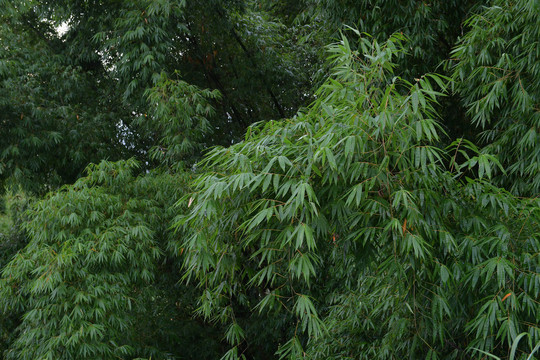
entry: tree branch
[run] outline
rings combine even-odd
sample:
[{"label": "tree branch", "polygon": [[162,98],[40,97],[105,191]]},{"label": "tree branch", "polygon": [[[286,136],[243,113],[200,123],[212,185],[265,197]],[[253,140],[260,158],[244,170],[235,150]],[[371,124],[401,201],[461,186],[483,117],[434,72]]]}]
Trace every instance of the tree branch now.
[{"label": "tree branch", "polygon": [[[284,111],[279,102],[277,98],[271,89],[262,71],[258,70],[258,67],[254,58],[250,51],[249,51],[240,37],[232,27],[231,29],[231,33],[236,42],[238,43],[255,69],[256,69],[259,76],[266,90],[269,94],[281,118],[285,118],[286,116]],[[219,16],[226,18],[226,16],[220,7],[216,7],[216,12],[217,10]]]}]

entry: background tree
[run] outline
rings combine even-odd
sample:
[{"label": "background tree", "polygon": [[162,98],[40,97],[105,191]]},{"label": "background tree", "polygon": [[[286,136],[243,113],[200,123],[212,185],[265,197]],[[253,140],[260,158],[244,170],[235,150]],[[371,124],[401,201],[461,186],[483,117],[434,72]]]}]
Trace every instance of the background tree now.
[{"label": "background tree", "polygon": [[110,96],[111,89],[104,86],[96,88],[96,80],[91,72],[85,72],[76,65],[66,64],[65,57],[56,50],[62,45],[61,41],[45,40],[31,30],[22,31],[23,21],[34,22],[34,19],[25,20],[9,17],[0,30],[3,44],[0,54],[1,103],[0,174],[3,183],[22,186],[27,190],[40,193],[50,190],[64,183],[75,181],[89,162],[109,157],[119,159],[125,154],[117,131],[115,115],[112,109],[118,106]]},{"label": "background tree", "polygon": [[505,187],[517,195],[536,196],[540,193],[540,134],[538,130],[540,123],[540,65],[538,15],[540,4],[533,1],[518,1],[512,4],[496,1],[494,5],[468,21],[469,30],[454,51],[455,63],[454,76],[472,122],[481,131],[479,139],[489,152],[497,155],[509,173],[499,175],[495,180],[497,185]]}]

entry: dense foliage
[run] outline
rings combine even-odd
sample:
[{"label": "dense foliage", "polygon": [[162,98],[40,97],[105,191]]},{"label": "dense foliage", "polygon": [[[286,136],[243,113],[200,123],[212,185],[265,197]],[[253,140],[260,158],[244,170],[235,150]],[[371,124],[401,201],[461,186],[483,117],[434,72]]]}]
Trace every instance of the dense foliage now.
[{"label": "dense foliage", "polygon": [[0,109],[0,183],[5,194],[0,199],[0,357],[7,359],[437,359],[533,359],[540,350],[540,140],[539,136],[540,6],[537,1],[367,1],[271,0],[0,1]]},{"label": "dense foliage", "polygon": [[537,196],[540,192],[540,134],[538,130],[540,123],[540,85],[538,81],[540,77],[540,32],[539,21],[540,3],[533,1],[518,1],[510,5],[498,0],[496,5],[467,21],[471,29],[456,48],[453,55],[458,61],[454,69],[455,78],[459,80],[458,85],[460,94],[464,97],[464,103],[468,108],[472,123],[484,130],[480,135],[480,139],[487,151],[497,155],[509,173],[496,178],[496,184],[503,186],[518,195]]}]

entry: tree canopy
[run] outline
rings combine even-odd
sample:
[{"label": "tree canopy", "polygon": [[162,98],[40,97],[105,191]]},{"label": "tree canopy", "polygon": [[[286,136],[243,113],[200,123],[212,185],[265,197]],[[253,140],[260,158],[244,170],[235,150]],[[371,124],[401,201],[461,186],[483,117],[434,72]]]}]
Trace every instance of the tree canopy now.
[{"label": "tree canopy", "polygon": [[240,0],[0,1],[0,182],[3,202],[0,207],[0,356],[5,359],[439,359],[533,359],[540,351],[540,45],[540,4],[535,0],[499,1],[300,1]]}]

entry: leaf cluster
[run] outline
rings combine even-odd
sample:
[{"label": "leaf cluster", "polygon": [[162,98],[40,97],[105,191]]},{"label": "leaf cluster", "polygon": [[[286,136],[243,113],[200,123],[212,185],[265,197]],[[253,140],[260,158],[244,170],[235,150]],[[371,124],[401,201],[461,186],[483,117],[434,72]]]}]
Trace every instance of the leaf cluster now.
[{"label": "leaf cluster", "polygon": [[[505,351],[520,332],[529,331],[533,343],[539,339],[536,299],[540,290],[537,268],[538,229],[538,200],[522,201],[480,179],[462,179],[463,173],[452,168],[452,149],[444,151],[434,146],[442,132],[432,105],[442,94],[434,90],[435,84],[444,89],[447,79],[429,74],[412,83],[394,76],[392,59],[402,50],[403,37],[396,35],[382,46],[370,38],[361,38],[357,46],[363,51],[352,51],[346,38],[330,48],[334,73],[316,93],[317,101],[293,119],[251,126],[243,143],[211,151],[201,164],[206,173],[195,181],[194,193],[185,198],[192,208],[190,215],[178,217],[177,226],[192,230],[181,244],[189,251],[184,263],[187,279],[195,279],[201,286],[200,315],[231,324],[229,339],[233,347],[226,357],[230,359],[262,341],[256,337],[247,338],[238,330],[248,308],[265,315],[271,324],[285,315],[284,339],[276,339],[276,353],[282,358],[301,358],[306,354],[314,358],[397,358],[421,356],[432,358],[466,358],[473,346],[486,351]],[[459,168],[480,164],[484,170],[495,166],[491,157],[482,154]],[[501,301],[506,292],[512,295],[511,301]]]},{"label": "leaf cluster", "polygon": [[482,130],[479,138],[487,151],[498,156],[508,174],[499,173],[495,180],[497,185],[505,187],[515,194],[525,196],[534,196],[540,194],[540,136],[538,131],[540,118],[539,104],[540,90],[538,79],[540,75],[540,64],[538,16],[540,5],[535,1],[526,1],[522,0],[509,5],[505,2],[497,1],[481,13],[469,19],[466,24],[470,29],[452,53],[455,59],[453,76],[458,82],[458,90],[468,110],[472,123]]}]

